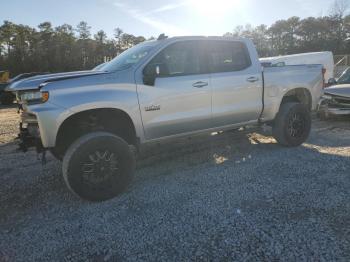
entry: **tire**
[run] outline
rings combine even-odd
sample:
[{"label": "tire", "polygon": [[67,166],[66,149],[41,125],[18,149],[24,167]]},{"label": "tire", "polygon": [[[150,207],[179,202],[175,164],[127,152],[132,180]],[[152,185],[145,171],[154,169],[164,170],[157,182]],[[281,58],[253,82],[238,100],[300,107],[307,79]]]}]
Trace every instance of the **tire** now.
[{"label": "tire", "polygon": [[15,98],[13,94],[9,92],[2,92],[0,96],[0,101],[2,105],[10,105],[14,102],[14,98]]},{"label": "tire", "polygon": [[69,189],[74,193],[85,200],[94,201],[102,201],[110,199],[118,195],[124,191],[132,180],[133,174],[135,167],[135,158],[128,145],[124,140],[119,137],[109,133],[103,132],[95,132],[84,135],[74,142],[68,149],[64,157],[62,166],[64,179]]},{"label": "tire", "polygon": [[274,138],[276,139],[278,143],[284,146],[293,147],[298,146],[305,142],[309,135],[311,128],[311,115],[309,110],[306,105],[300,103],[292,102],[287,102],[289,103],[282,104],[273,124],[273,130],[272,128]]}]

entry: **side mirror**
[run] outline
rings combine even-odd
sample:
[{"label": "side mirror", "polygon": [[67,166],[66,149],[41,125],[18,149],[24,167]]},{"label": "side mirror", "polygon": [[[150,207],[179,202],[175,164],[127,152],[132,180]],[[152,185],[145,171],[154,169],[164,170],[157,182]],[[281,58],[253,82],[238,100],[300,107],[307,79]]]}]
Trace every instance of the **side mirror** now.
[{"label": "side mirror", "polygon": [[155,84],[155,80],[160,74],[160,65],[158,64],[149,64],[144,68],[143,73],[143,80],[144,84],[153,86]]},{"label": "side mirror", "polygon": [[337,82],[335,78],[331,78],[328,80],[328,84],[329,86],[337,84]]}]

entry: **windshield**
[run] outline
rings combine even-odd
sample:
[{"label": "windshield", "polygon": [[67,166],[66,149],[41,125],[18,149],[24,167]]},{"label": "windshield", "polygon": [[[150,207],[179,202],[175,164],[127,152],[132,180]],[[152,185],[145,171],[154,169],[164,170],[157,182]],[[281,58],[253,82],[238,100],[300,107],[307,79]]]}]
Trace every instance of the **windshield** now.
[{"label": "windshield", "polygon": [[345,70],[337,81],[338,84],[349,84],[350,82],[350,68],[346,69],[348,70]]},{"label": "windshield", "polygon": [[136,64],[143,58],[148,55],[151,50],[153,49],[156,44],[156,42],[145,42],[128,49],[119,55],[109,62],[102,65],[98,70],[103,71],[109,71],[107,72],[122,70],[130,67]]}]

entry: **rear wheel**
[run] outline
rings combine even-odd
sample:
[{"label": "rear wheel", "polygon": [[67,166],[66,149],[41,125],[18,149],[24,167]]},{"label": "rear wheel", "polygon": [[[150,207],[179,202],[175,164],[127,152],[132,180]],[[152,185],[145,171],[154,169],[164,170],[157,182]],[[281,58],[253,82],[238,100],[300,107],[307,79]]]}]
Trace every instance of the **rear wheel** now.
[{"label": "rear wheel", "polygon": [[311,128],[311,115],[309,110],[306,105],[299,103],[291,102],[287,102],[289,103],[282,104],[280,110],[277,115],[273,124],[273,135],[279,144],[286,146],[298,146],[305,142],[309,135]]},{"label": "rear wheel", "polygon": [[132,180],[133,173],[135,166],[135,161],[134,156],[127,143],[119,137],[109,133],[103,132],[95,132],[83,136],[73,143],[68,149],[63,159],[63,177],[69,189],[80,197],[90,201],[101,201],[110,199],[123,192]]}]

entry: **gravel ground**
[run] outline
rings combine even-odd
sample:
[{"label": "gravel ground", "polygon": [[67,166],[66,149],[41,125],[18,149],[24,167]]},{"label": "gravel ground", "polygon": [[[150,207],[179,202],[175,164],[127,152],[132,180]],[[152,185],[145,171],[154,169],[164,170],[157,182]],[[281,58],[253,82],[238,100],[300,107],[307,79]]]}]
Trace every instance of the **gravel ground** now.
[{"label": "gravel ground", "polygon": [[43,167],[34,152],[21,153],[16,151],[14,139],[17,131],[18,117],[15,109],[0,108],[0,261],[165,261],[203,260],[266,261],[280,260],[291,261],[350,261],[350,120],[346,119],[323,122],[315,120],[310,138],[303,146],[296,148],[282,148],[269,135],[270,130],[258,133],[230,132],[214,135],[205,135],[179,140],[165,144],[148,146],[142,152],[133,184],[126,193],[118,198],[102,203],[90,203],[79,199],[68,191],[61,175],[60,163],[49,156],[47,165]]}]

